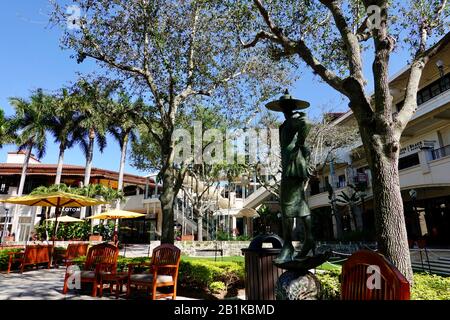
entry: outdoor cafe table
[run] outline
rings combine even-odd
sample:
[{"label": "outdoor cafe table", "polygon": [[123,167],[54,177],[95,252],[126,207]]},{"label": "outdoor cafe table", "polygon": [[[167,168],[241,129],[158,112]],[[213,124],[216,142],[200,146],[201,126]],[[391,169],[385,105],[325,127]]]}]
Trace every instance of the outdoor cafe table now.
[{"label": "outdoor cafe table", "polygon": [[110,283],[110,289],[112,293],[113,288],[114,284],[116,286],[115,291],[116,300],[119,296],[119,292],[122,293],[122,289],[123,285],[128,279],[128,272],[116,272],[114,273],[100,273],[100,283],[99,297],[102,297],[103,291],[103,284],[106,283]]}]

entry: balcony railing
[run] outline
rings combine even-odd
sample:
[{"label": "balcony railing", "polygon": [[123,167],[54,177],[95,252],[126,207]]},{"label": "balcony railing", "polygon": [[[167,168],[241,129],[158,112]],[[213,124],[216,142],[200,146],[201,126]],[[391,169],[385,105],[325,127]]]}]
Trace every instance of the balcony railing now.
[{"label": "balcony railing", "polygon": [[432,159],[434,160],[442,158],[448,156],[450,156],[450,145],[448,145],[438,149],[432,150]]}]

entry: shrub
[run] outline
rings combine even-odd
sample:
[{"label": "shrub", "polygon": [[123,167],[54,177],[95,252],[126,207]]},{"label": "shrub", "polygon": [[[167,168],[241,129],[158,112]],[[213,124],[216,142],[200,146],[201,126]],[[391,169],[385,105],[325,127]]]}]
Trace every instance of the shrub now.
[{"label": "shrub", "polygon": [[317,272],[316,275],[320,282],[322,287],[322,290],[320,296],[320,300],[340,300],[340,286],[339,277],[340,271],[332,270],[327,270],[329,271]]},{"label": "shrub", "polygon": [[112,240],[113,235],[114,231],[114,223],[113,221],[109,221],[108,224],[105,225],[101,224],[94,226],[93,230],[94,234],[98,234],[102,236],[103,240],[106,241]]},{"label": "shrub", "polygon": [[9,261],[9,257],[8,252],[14,252],[21,251],[21,249],[3,249],[5,250],[0,250],[0,270],[2,271],[7,270],[8,263]]},{"label": "shrub", "polygon": [[215,281],[209,284],[209,290],[213,293],[220,293],[221,291],[226,290],[226,286],[224,282],[220,281]]},{"label": "shrub", "polygon": [[450,277],[444,277],[433,274],[421,273],[415,273],[414,276],[414,285],[412,289],[411,296],[411,300],[450,300]]},{"label": "shrub", "polygon": [[180,266],[179,278],[181,284],[192,287],[202,289],[210,288],[211,284],[215,282],[222,282],[227,290],[231,285],[242,285],[244,278],[244,268],[243,263],[219,261],[218,262],[198,259],[200,260],[181,261]]},{"label": "shrub", "polygon": [[[76,239],[83,240],[87,240],[89,235],[90,229],[90,221],[83,221],[85,222],[71,223],[59,223],[57,234],[57,239],[71,240]],[[48,224],[44,223],[35,227],[36,233],[39,240],[46,240],[46,230],[48,233],[49,237],[51,237],[54,231],[54,223],[52,222]]]}]

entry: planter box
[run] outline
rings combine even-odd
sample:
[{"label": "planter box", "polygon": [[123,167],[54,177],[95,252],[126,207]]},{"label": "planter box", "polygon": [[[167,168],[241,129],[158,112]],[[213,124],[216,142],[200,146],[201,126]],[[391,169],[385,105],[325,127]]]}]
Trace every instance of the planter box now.
[{"label": "planter box", "polygon": [[194,241],[194,235],[182,235],[181,240],[182,241]]},{"label": "planter box", "polygon": [[102,236],[98,235],[92,235],[89,237],[89,241],[102,241]]}]

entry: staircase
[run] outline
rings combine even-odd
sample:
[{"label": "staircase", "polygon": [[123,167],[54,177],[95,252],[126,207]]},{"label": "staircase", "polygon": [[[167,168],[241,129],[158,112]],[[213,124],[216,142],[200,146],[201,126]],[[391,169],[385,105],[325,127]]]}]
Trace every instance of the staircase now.
[{"label": "staircase", "polygon": [[[186,234],[197,234],[197,222],[193,219],[189,217],[185,214],[184,219],[180,209],[178,213],[179,214],[175,213],[175,221],[180,224],[186,227]],[[207,230],[205,224],[206,224],[206,220],[204,218],[203,229],[203,234],[205,235],[207,234]],[[190,205],[187,205],[187,211],[190,212],[191,208],[190,209]],[[182,223],[184,222],[185,224]]]},{"label": "staircase", "polygon": [[[428,260],[425,251],[422,251],[422,261],[416,257],[412,262],[412,267],[414,271],[430,272],[431,273],[441,275],[450,276],[450,257],[444,257],[440,256],[436,257],[433,253],[428,250]],[[420,252],[419,255],[420,257]]]}]

